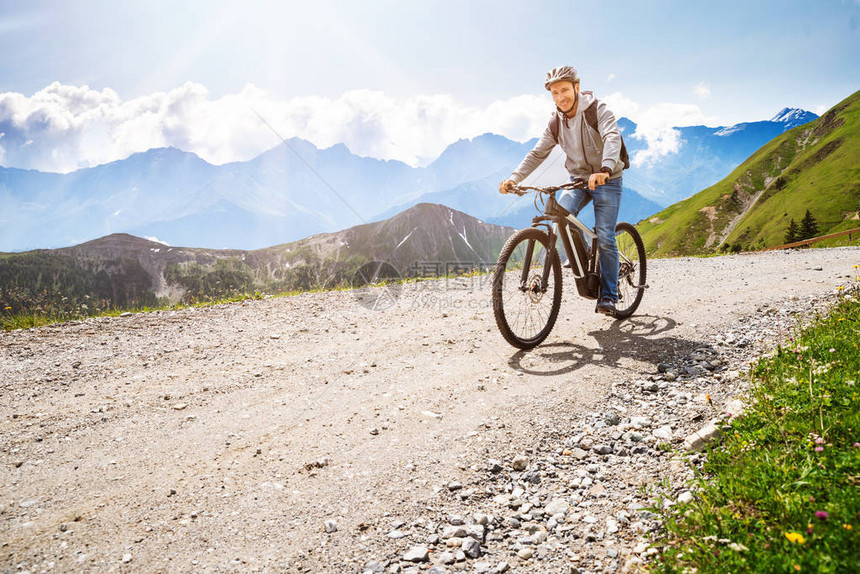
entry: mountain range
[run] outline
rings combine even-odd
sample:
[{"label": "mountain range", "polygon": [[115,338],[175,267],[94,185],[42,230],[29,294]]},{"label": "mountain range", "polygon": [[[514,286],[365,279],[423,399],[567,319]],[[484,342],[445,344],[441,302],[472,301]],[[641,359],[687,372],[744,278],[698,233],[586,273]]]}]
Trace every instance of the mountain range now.
[{"label": "mountain range", "polygon": [[[497,194],[498,182],[506,178],[536,141],[520,143],[491,133],[453,143],[428,167],[415,168],[403,163],[357,156],[341,144],[322,150],[299,138],[290,139],[249,161],[213,166],[191,153],[171,148],[152,149],[119,161],[63,174],[0,167],[0,251],[63,247],[118,232],[153,238],[171,244],[252,250],[385,219],[419,203],[443,204],[487,222],[520,227],[529,223],[536,211],[529,200]],[[679,128],[679,150],[625,171],[624,199],[620,218],[635,222],[714,183],[775,135],[816,116],[801,110],[784,109],[771,120],[721,128],[691,127]],[[567,180],[558,150],[528,182],[543,184]],[[632,156],[646,148],[645,142],[635,137],[636,125],[623,117],[618,121]],[[583,219],[590,221],[588,208]]]},{"label": "mountain range", "polygon": [[295,242],[249,251],[175,247],[122,233],[113,234],[74,246],[59,249],[0,254],[0,310],[0,316],[32,313],[37,309],[65,310],[70,316],[89,314],[97,309],[137,307],[195,301],[256,292],[297,291],[355,285],[363,286],[368,276],[363,270],[374,261],[386,261],[387,277],[431,277],[460,274],[491,267],[513,229],[489,224],[445,206],[421,203],[387,220],[355,226],[335,233],[314,235]]}]

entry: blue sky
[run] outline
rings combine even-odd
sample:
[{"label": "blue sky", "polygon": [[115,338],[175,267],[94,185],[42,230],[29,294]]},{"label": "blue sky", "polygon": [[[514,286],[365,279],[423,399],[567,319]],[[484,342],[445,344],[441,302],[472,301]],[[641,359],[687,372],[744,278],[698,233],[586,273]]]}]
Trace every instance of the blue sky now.
[{"label": "blue sky", "polygon": [[583,89],[590,89],[642,126],[640,136],[659,146],[662,132],[673,126],[697,124],[724,125],[770,118],[784,106],[822,112],[860,88],[860,0],[722,1],[519,2],[487,1],[333,1],[295,2],[127,1],[23,2],[0,0],[0,134],[0,165],[64,171],[115,159],[146,148],[169,144],[194,152],[215,163],[250,157],[278,143],[248,108],[258,110],[286,137],[301,136],[323,147],[343,141],[356,153],[422,164],[432,160],[449,142],[490,131],[523,141],[539,134],[552,107],[541,83],[547,68],[573,63],[581,72]]}]

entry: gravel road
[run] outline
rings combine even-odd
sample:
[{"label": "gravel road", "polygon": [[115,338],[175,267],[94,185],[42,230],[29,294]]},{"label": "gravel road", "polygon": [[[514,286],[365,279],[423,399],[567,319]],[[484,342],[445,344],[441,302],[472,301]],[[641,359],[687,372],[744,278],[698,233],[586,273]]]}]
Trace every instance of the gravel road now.
[{"label": "gravel road", "polygon": [[428,281],[366,294],[378,307],[372,310],[352,292],[318,293],[193,309],[90,320],[0,334],[0,567],[1,571],[316,572],[613,572],[648,554],[641,540],[656,525],[639,509],[658,486],[671,496],[684,495],[684,470],[668,451],[709,418],[704,392],[721,405],[743,391],[745,365],[802,317],[831,300],[839,285],[850,285],[860,263],[860,247],[649,261],[649,289],[636,317],[621,323],[593,313],[593,303],[576,297],[570,276],[559,320],[546,343],[530,353],[508,347],[494,327],[488,277]]}]

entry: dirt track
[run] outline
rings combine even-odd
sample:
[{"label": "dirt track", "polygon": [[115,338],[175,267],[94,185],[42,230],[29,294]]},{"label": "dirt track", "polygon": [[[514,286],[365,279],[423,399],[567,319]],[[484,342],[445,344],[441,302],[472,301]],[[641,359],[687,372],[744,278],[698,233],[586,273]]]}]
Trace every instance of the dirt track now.
[{"label": "dirt track", "polygon": [[[593,303],[575,297],[569,277],[560,319],[546,343],[532,353],[515,352],[497,333],[490,306],[488,278],[433,281],[406,286],[389,309],[372,311],[358,304],[352,292],[319,293],[193,310],[144,314],[0,334],[0,571],[356,571],[388,542],[382,537],[394,519],[408,520],[433,502],[438,488],[492,458],[509,457],[543,439],[541,428],[566,424],[571,414],[598,411],[612,384],[635,373],[651,373],[669,355],[698,348],[715,333],[738,327],[737,319],[790,298],[831,292],[857,272],[860,248],[649,261],[649,289],[635,319],[620,324],[593,313]],[[337,532],[325,533],[325,520],[337,522]]]}]

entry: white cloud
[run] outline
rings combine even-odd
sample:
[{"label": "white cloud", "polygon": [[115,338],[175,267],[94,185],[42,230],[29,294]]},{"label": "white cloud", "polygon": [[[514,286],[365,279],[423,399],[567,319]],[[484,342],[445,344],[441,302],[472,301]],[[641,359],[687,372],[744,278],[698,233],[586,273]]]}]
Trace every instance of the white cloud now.
[{"label": "white cloud", "polygon": [[610,110],[612,110],[616,118],[626,117],[635,121],[634,118],[638,117],[640,110],[640,105],[628,98],[620,92],[615,92],[605,97],[599,98],[606,103]]},{"label": "white cloud", "polygon": [[616,78],[616,76],[614,73],[610,73],[606,81],[609,82],[610,82]]},{"label": "white cloud", "polygon": [[[456,140],[493,132],[522,142],[541,134],[554,107],[546,94],[519,96],[481,106],[468,106],[447,95],[421,95],[398,99],[377,91],[355,90],[334,98],[312,96],[281,100],[249,83],[241,92],[213,99],[204,85],[190,82],[171,90],[123,101],[113,89],[98,90],[55,83],[29,97],[16,93],[0,93],[0,164],[15,167],[66,172],[128,157],[133,153],[156,147],[171,146],[195,153],[212,164],[248,160],[280,143],[266,122],[284,138],[299,137],[325,148],[342,142],[358,155],[403,161],[412,165],[426,165]],[[661,104],[642,111],[637,103],[617,91],[604,98],[617,117],[627,116],[639,125],[633,137],[647,141],[649,148],[637,154],[633,162],[642,163],[679,149],[679,134],[671,127],[710,122],[696,105]]]},{"label": "white cloud", "polygon": [[212,163],[247,160],[280,143],[256,112],[284,138],[301,137],[323,148],[343,142],[356,154],[398,160],[417,166],[433,160],[453,141],[492,132],[523,141],[541,134],[553,107],[547,96],[523,96],[493,102],[483,107],[463,105],[447,95],[421,95],[410,98],[394,98],[379,92],[364,90],[350,91],[335,99],[314,96],[279,100],[251,84],[238,93],[211,99],[205,86],[190,82],[176,89],[123,101],[112,89],[100,91],[55,83],[29,97],[16,93],[0,93],[0,131],[6,133],[4,165],[65,172],[123,158],[133,153],[156,147],[171,146],[195,153]]},{"label": "white cloud", "polygon": [[711,91],[709,86],[703,82],[701,82],[693,87],[693,91],[698,97],[702,99],[706,99],[710,95]]},{"label": "white cloud", "polygon": [[652,162],[662,155],[678,152],[682,142],[679,130],[675,129],[676,126],[707,125],[715,123],[715,118],[704,115],[698,106],[689,104],[661,103],[648,108],[645,112],[631,117],[638,125],[633,137],[646,141],[648,145],[647,149],[636,153],[632,159],[633,165],[640,166]]}]

